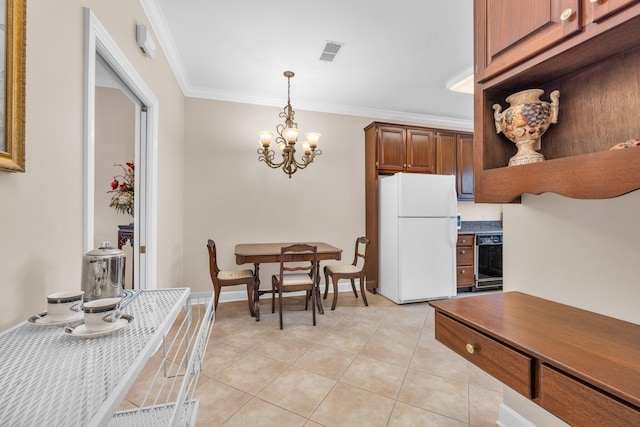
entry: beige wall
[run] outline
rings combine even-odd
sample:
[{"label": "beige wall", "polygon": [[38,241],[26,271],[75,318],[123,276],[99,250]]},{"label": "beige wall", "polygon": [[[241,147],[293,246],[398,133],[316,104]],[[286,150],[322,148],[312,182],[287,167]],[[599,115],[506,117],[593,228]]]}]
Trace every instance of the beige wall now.
[{"label": "beige wall", "polygon": [[26,108],[26,174],[0,173],[0,222],[2,228],[0,244],[0,270],[2,274],[3,296],[0,300],[0,330],[45,309],[45,295],[58,290],[80,288],[80,272],[82,255],[83,112],[84,6],[90,7],[160,101],[160,123],[158,143],[159,206],[158,255],[158,287],[181,285],[182,260],[184,99],[162,51],[152,60],[144,57],[135,42],[135,23],[144,23],[150,26],[138,2],[128,0],[92,1],[68,0],[64,1],[30,0],[27,7]]},{"label": "beige wall", "polygon": [[458,212],[461,216],[461,221],[498,221],[502,220],[502,204],[496,204],[476,203],[469,201],[458,201]]},{"label": "beige wall", "polygon": [[[221,269],[237,269],[233,252],[235,244],[244,242],[297,241],[325,241],[344,249],[343,259],[352,261],[355,238],[365,233],[364,188],[364,138],[363,129],[373,119],[296,110],[296,119],[302,132],[319,131],[322,135],[318,147],[324,152],[306,169],[295,173],[291,179],[280,170],[272,170],[258,160],[258,130],[273,130],[281,120],[278,116],[282,108],[188,98],[186,106],[185,203],[185,259],[184,282],[195,291],[210,291],[212,287],[208,272],[207,238],[216,240]],[[262,265],[261,270],[263,285],[269,286],[270,274],[275,271],[273,265]]]},{"label": "beige wall", "polygon": [[[640,311],[637,304],[640,299],[640,283],[637,266],[640,259],[640,227],[637,222],[640,209],[640,190],[626,195],[608,200],[574,200],[551,194],[538,196],[524,195],[521,204],[504,205],[504,291],[520,291],[624,320],[640,325]],[[562,426],[566,425],[510,389],[505,389],[504,403],[540,426]]]}]

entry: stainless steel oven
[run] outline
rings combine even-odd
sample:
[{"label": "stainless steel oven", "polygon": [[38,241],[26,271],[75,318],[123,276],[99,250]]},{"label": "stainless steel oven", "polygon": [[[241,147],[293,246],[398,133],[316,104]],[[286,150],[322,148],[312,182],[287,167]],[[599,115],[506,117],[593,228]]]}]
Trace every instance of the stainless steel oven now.
[{"label": "stainless steel oven", "polygon": [[477,233],[475,237],[475,288],[478,289],[502,287],[503,282],[502,267],[502,261],[503,233],[500,231],[497,232]]}]

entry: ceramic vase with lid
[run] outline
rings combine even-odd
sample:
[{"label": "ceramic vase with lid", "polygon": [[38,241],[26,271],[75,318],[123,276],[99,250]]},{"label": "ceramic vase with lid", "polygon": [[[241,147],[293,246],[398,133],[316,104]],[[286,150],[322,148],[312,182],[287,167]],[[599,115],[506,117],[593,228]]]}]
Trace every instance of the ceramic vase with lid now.
[{"label": "ceramic vase with lid", "polygon": [[501,132],[516,145],[518,151],[509,161],[508,166],[514,166],[544,161],[544,155],[535,151],[534,145],[546,131],[550,125],[557,123],[559,98],[559,90],[554,90],[550,95],[551,103],[538,99],[545,92],[541,89],[529,89],[509,95],[506,100],[511,106],[502,112],[502,106],[498,104],[493,104],[495,125],[497,134]]}]

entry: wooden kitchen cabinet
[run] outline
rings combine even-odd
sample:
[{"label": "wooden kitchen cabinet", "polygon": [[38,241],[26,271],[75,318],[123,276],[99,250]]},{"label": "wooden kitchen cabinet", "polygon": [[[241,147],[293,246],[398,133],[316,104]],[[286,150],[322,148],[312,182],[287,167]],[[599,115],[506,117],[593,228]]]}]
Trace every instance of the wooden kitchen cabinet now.
[{"label": "wooden kitchen cabinet", "polygon": [[456,133],[456,180],[458,200],[464,200],[471,201],[475,200],[474,181],[473,157],[474,141],[473,134]]},{"label": "wooden kitchen cabinet", "polygon": [[435,338],[472,363],[569,424],[577,426],[640,426],[640,366],[637,362],[640,358],[640,325],[634,324],[518,292],[504,292],[429,302],[435,309]]},{"label": "wooden kitchen cabinet", "polygon": [[460,234],[458,236],[456,248],[456,278],[457,288],[471,287],[475,285],[474,268],[474,234]]},{"label": "wooden kitchen cabinet", "polygon": [[473,200],[474,195],[473,160],[473,134],[465,132],[378,122],[373,122],[364,129],[365,135],[365,200],[366,234],[370,241],[366,280],[366,287],[370,290],[377,288],[378,266],[378,176],[393,174],[399,172],[440,174],[455,175],[459,200]]},{"label": "wooden kitchen cabinet", "polygon": [[621,10],[638,2],[640,0],[583,0],[584,5],[585,19],[585,23],[598,22]]},{"label": "wooden kitchen cabinet", "polygon": [[[568,197],[583,199],[595,199],[615,197],[640,188],[640,147],[609,151],[614,145],[637,137],[640,106],[640,29],[640,1],[557,1],[517,2],[534,17],[550,15],[550,23],[543,28],[552,28],[556,19],[552,11],[577,7],[577,15],[568,19],[572,25],[578,24],[578,31],[556,30],[556,38],[551,42],[529,44],[530,37],[543,37],[544,31],[533,31],[529,21],[521,29],[518,20],[506,16],[513,8],[508,0],[497,1],[475,0],[475,53],[477,65],[476,86],[474,97],[474,201],[504,203],[515,201],[524,193],[537,194],[552,192]],[[544,89],[542,100],[548,101],[550,92],[558,89],[560,93],[558,124],[552,124],[542,137],[540,150],[546,161],[507,168],[509,158],[516,153],[515,145],[495,129],[493,105],[498,104],[507,109],[505,98],[513,93],[532,88]],[[501,50],[491,45],[491,36],[509,21],[516,28],[504,36],[498,46],[513,43]]]},{"label": "wooden kitchen cabinet", "polygon": [[478,80],[483,81],[519,63],[576,33],[580,30],[580,0],[483,0],[475,2],[478,27],[476,33],[476,43],[483,45],[482,56],[476,56]]},{"label": "wooden kitchen cabinet", "polygon": [[456,159],[457,152],[456,141],[456,133],[452,131],[440,131],[436,133],[436,143],[437,161],[436,159],[437,166],[436,173],[442,175],[456,175],[457,168]]},{"label": "wooden kitchen cabinet", "polygon": [[436,173],[436,148],[433,130],[400,126],[384,125],[378,128],[377,167],[380,172],[391,172]]},{"label": "wooden kitchen cabinet", "polygon": [[474,200],[474,183],[473,160],[473,134],[467,133],[448,131],[438,131],[436,134],[436,149],[437,155],[436,166],[436,174],[456,176],[456,188],[458,200]]}]

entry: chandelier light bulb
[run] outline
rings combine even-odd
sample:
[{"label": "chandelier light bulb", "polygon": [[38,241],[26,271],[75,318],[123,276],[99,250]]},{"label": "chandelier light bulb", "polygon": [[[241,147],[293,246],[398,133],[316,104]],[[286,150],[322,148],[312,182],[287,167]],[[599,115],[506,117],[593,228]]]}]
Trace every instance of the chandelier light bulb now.
[{"label": "chandelier light bulb", "polygon": [[305,141],[301,143],[303,150],[305,154],[309,154],[311,153],[311,149],[310,144],[308,141]]},{"label": "chandelier light bulb", "polygon": [[287,128],[283,131],[285,139],[290,143],[294,143],[297,141],[299,133],[299,129],[295,128]]},{"label": "chandelier light bulb", "polygon": [[258,133],[261,145],[266,146],[270,146],[272,142],[273,134],[272,132],[266,131],[262,131]]},{"label": "chandelier light bulb", "polygon": [[316,147],[321,134],[316,132],[310,132],[305,134],[310,146],[314,148]]}]

